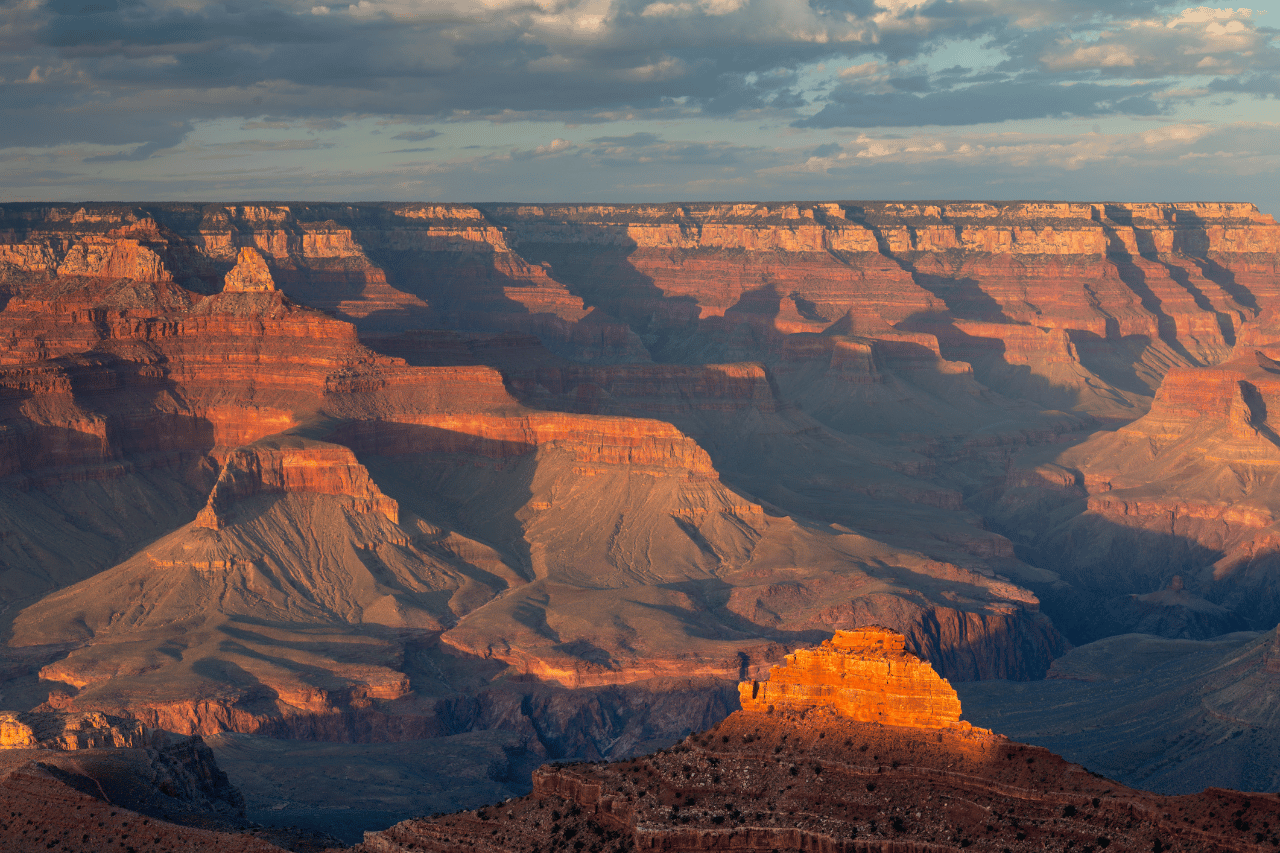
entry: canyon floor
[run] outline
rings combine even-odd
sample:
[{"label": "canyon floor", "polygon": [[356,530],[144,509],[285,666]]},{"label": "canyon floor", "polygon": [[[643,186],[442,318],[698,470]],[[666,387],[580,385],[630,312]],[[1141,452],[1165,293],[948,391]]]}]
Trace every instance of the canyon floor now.
[{"label": "canyon floor", "polygon": [[1248,203],[823,203],[635,205],[299,204],[0,204],[0,711],[108,715],[208,742],[242,787],[258,822],[301,822],[350,838],[405,811],[442,811],[524,792],[542,761],[636,757],[710,728],[740,707],[736,686],[837,630],[886,625],[960,690],[976,718],[997,720],[1125,783],[1172,791],[1202,783],[1276,789],[1270,633],[1280,621],[1280,432],[1280,225]]}]

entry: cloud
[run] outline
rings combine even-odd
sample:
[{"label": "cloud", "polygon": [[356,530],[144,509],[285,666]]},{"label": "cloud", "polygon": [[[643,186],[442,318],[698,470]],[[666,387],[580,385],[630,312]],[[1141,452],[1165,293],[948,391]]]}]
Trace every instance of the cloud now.
[{"label": "cloud", "polygon": [[85,157],[83,162],[92,163],[139,161],[150,158],[159,151],[168,146],[164,143],[154,142],[150,142],[137,146],[132,152],[123,152],[107,155],[98,155]]},{"label": "cloud", "polygon": [[272,140],[250,139],[206,145],[204,149],[221,152],[238,152],[251,153],[317,150],[335,147],[337,143],[333,142],[326,142],[314,139]]},{"label": "cloud", "polygon": [[[1082,171],[1098,151],[1130,156],[1092,141],[996,144],[969,133],[972,128],[1026,130],[1018,122],[1145,121],[1142,129],[1202,124],[1185,120],[1213,103],[1217,122],[1239,118],[1280,92],[1277,34],[1244,9],[1184,8],[1155,0],[627,0],[369,0],[338,4],[271,0],[235,4],[211,0],[0,0],[0,146],[55,156],[46,170],[74,174],[82,162],[104,175],[141,171],[130,162],[163,163],[177,183],[138,185],[148,194],[189,185],[225,198],[245,176],[202,185],[185,167],[221,159],[219,174],[237,176],[289,167],[289,180],[317,195],[348,185],[336,174],[368,175],[387,191],[422,193],[476,185],[533,198],[538,190],[594,192],[582,176],[593,175],[616,197],[697,186],[752,196],[751,181],[786,174],[798,193],[814,175],[848,173],[866,181],[866,165],[894,163],[904,187],[937,174],[932,163],[969,161],[951,144],[959,137],[1015,157],[1035,150]],[[1217,124],[1199,141],[1163,140],[1193,160],[1213,161],[1214,151],[1191,148],[1217,136]],[[896,131],[854,150],[848,136],[878,128]],[[460,175],[505,176],[506,183],[470,184],[444,176],[452,168]],[[411,147],[388,151],[369,133],[385,121],[388,136]],[[1262,162],[1237,152],[1223,160]]]},{"label": "cloud", "polygon": [[389,138],[411,142],[419,142],[431,139],[440,136],[440,132],[433,129],[422,131],[406,131],[397,134]]},{"label": "cloud", "polygon": [[564,154],[576,150],[577,146],[565,139],[557,138],[548,143],[526,150],[514,150],[510,152],[510,158],[514,160],[528,160]]},{"label": "cloud", "polygon": [[[18,196],[53,200],[90,197],[208,199],[296,195],[299,178],[305,176],[311,196],[339,200],[378,198],[570,201],[656,201],[696,197],[771,199],[982,198],[1032,198],[1094,200],[1116,198],[1163,200],[1212,199],[1271,202],[1271,212],[1280,213],[1280,124],[1248,123],[1217,127],[1205,122],[1160,122],[1141,130],[1123,133],[1003,132],[945,129],[906,133],[852,132],[829,144],[771,148],[717,141],[622,138],[626,156],[612,156],[608,138],[576,143],[575,149],[529,161],[489,152],[428,161],[409,159],[371,168],[331,151],[329,165],[302,172],[292,160],[277,158],[267,165],[246,159],[225,160],[215,169],[148,170],[124,182],[109,175],[86,175],[51,158],[0,157],[0,182]],[[699,146],[714,159],[682,156]]]},{"label": "cloud", "polygon": [[1256,24],[1249,9],[1214,9],[1198,7],[1173,16],[1124,20],[1095,34],[1064,34],[1040,53],[1039,60],[1046,69],[1059,72],[1091,70],[1103,71],[1112,76],[1149,77],[1157,75],[1238,75],[1247,68],[1280,70],[1280,55],[1273,45],[1273,36]]},{"label": "cloud", "polygon": [[650,146],[661,141],[660,137],[650,132],[639,132],[626,136],[615,136],[597,137],[590,140],[594,145],[607,146],[619,149],[634,148]]},{"label": "cloud", "polygon": [[[20,144],[77,141],[142,145],[159,137],[136,120],[163,114],[187,123],[227,117],[255,124],[264,114],[285,122],[321,122],[310,129],[330,130],[358,115],[385,115],[417,120],[540,115],[576,124],[619,114],[737,116],[772,114],[790,120],[826,113],[805,127],[857,121],[855,114],[883,114],[898,122],[929,125],[931,110],[955,100],[933,96],[948,76],[927,67],[929,57],[943,45],[972,43],[1005,54],[1011,97],[1038,90],[1020,75],[1039,73],[1045,93],[1050,82],[1090,83],[1194,74],[1213,79],[1234,77],[1240,94],[1262,93],[1275,68],[1271,36],[1242,10],[1190,11],[1160,18],[1155,2],[1070,0],[1047,4],[1033,0],[505,0],[363,0],[349,6],[263,0],[249,5],[201,0],[60,0],[43,3],[25,0],[0,7],[0,77],[26,80],[35,68],[43,91],[23,94],[10,85],[0,94],[0,122],[27,116]],[[1149,102],[1100,96],[1091,107],[1059,93],[1055,114],[1151,113]],[[832,85],[797,75],[821,61],[843,69]],[[906,100],[874,87],[906,91],[913,78],[922,101]],[[1263,76],[1247,87],[1240,83],[1244,69]],[[886,95],[851,110],[860,95]],[[983,69],[963,67],[970,78]]]},{"label": "cloud", "polygon": [[[1105,174],[1118,174],[1137,169],[1148,174],[1177,173],[1181,181],[1192,177],[1185,164],[1190,161],[1219,159],[1196,167],[1204,174],[1259,174],[1280,165],[1280,124],[1251,124],[1218,128],[1207,123],[1172,123],[1135,133],[1070,135],[1018,133],[914,133],[908,136],[875,136],[863,132],[845,144],[824,146],[816,150],[800,165],[776,167],[782,171],[801,169],[830,176],[863,171],[868,168],[896,170],[927,168],[940,175],[945,169],[1005,170],[1009,178],[1027,180],[1038,171],[1041,179],[1048,173],[1078,173],[1087,170]],[[1075,198],[1113,196],[1103,193],[1076,193]],[[1181,188],[1165,181],[1162,192]],[[1220,198],[1220,190],[1205,197]]]},{"label": "cloud", "polygon": [[1120,114],[1149,116],[1159,114],[1164,108],[1152,98],[1153,85],[1124,86],[1088,84],[1066,85],[1040,80],[983,83],[922,94],[907,92],[865,94],[852,86],[841,86],[832,92],[829,103],[814,116],[795,122],[796,126],[814,128],[853,127],[896,127],[930,125],[957,126],[1066,116],[1087,117]]}]

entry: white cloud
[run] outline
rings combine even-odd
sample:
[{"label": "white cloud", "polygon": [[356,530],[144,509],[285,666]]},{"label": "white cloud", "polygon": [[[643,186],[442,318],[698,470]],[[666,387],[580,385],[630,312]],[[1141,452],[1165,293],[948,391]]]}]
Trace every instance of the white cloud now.
[{"label": "white cloud", "polygon": [[1136,74],[1241,74],[1247,67],[1280,69],[1280,56],[1272,45],[1272,37],[1258,28],[1249,9],[1218,9],[1199,7],[1184,10],[1178,15],[1159,18],[1139,18],[1117,21],[1119,25],[1098,33],[1063,37],[1039,56],[1044,68],[1056,71],[1095,69],[1130,69]]}]

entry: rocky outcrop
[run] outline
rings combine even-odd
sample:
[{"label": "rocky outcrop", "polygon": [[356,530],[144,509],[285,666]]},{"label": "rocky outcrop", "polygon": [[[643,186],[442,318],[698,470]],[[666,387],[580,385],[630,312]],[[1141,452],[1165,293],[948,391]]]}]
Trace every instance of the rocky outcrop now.
[{"label": "rocky outcrop", "polygon": [[[1280,444],[1273,415],[1280,403],[1280,372],[1267,354],[1276,334],[1266,316],[1245,326],[1233,356],[1211,367],[1179,367],[1168,371],[1145,416],[1062,452],[1029,451],[1013,465],[1000,498],[987,511],[999,529],[1010,531],[1037,563],[1053,569],[1080,591],[1045,595],[1047,609],[1077,643],[1113,633],[1154,628],[1163,635],[1205,639],[1231,629],[1268,627],[1280,618],[1280,597],[1267,576],[1276,554]],[[1047,529],[1030,523],[1031,516],[1042,517],[1050,505],[1062,508],[1055,524]],[[1177,595],[1161,593],[1177,575],[1187,589]]]},{"label": "rocky outcrop", "polygon": [[244,799],[218,766],[212,752],[199,737],[184,737],[145,726],[135,719],[98,713],[70,714],[52,711],[0,715],[0,800],[4,805],[4,819],[0,820],[0,845],[6,850],[48,850],[64,843],[69,849],[150,846],[156,849],[274,851],[281,848],[245,834]]},{"label": "rocky outcrop", "polygon": [[803,649],[787,656],[785,665],[772,667],[767,680],[744,682],[739,687],[743,711],[796,713],[812,708],[828,708],[838,715],[862,722],[921,728],[948,728],[960,725],[961,706],[954,690],[924,661],[905,651],[906,637],[886,629],[871,627],[853,631],[839,631],[817,649]]},{"label": "rocky outcrop", "polygon": [[225,515],[239,501],[256,495],[300,493],[340,496],[347,500],[355,513],[380,513],[393,523],[398,522],[398,503],[382,493],[347,448],[313,441],[283,439],[274,441],[264,440],[232,451],[225,461],[205,507],[197,516],[196,524],[216,530],[226,525]]},{"label": "rocky outcrop", "polygon": [[[1212,789],[1185,797],[1165,797],[1129,789],[1037,747],[1016,743],[984,730],[955,725],[935,726],[933,713],[905,714],[924,726],[864,722],[848,713],[847,697],[832,692],[829,701],[736,712],[720,724],[652,755],[613,763],[547,765],[534,773],[531,795],[462,813],[405,821],[382,832],[370,832],[355,849],[361,853],[439,852],[474,847],[495,851],[556,849],[582,841],[602,849],[683,850],[811,850],[831,852],[1074,849],[1150,850],[1154,846],[1247,851],[1272,838],[1280,807],[1272,797]],[[863,637],[838,636],[832,644],[803,658],[818,661],[844,645],[868,663],[901,656],[900,639],[883,632],[864,632]]]},{"label": "rocky outcrop", "polygon": [[288,845],[302,840],[299,833],[267,832],[251,827],[244,818],[244,800],[215,763],[212,753],[199,739],[180,738],[157,748],[82,748],[72,752],[16,748],[0,751],[0,798],[5,816],[0,821],[0,845],[11,851],[46,851],[62,845],[69,849],[143,849],[197,851],[227,850],[248,853],[279,853],[283,848],[260,836],[264,835]]},{"label": "rocky outcrop", "polygon": [[247,834],[181,825],[156,818],[102,797],[97,790],[99,780],[95,773],[74,765],[68,767],[27,755],[24,764],[5,767],[0,778],[0,802],[5,810],[5,818],[0,820],[0,843],[12,853],[45,853],[63,843],[66,849],[147,849],[143,845],[162,851],[228,851],[232,853],[281,853],[285,848]]},{"label": "rocky outcrop", "polygon": [[275,284],[265,260],[257,249],[250,247],[242,247],[237,256],[236,265],[225,275],[223,293],[267,292],[276,290]]},{"label": "rocky outcrop", "polygon": [[132,718],[106,715],[98,712],[85,713],[80,715],[46,711],[15,714],[7,713],[0,715],[0,749],[55,749],[64,751],[97,748],[144,748],[166,741],[164,733],[151,730]]}]

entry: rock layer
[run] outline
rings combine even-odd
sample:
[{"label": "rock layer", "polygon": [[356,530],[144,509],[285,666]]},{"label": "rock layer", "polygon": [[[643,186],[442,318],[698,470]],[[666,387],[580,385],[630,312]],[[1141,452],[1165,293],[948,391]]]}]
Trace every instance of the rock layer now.
[{"label": "rock layer", "polygon": [[[1256,485],[1266,478],[1269,335],[1279,228],[1249,205],[847,203],[807,204],[586,205],[334,204],[3,205],[0,214],[0,591],[13,615],[14,664],[60,708],[121,711],[188,731],[240,730],[359,740],[434,733],[437,699],[484,689],[477,681],[434,682],[454,655],[531,684],[587,693],[686,675],[728,686],[763,674],[794,641],[886,624],[950,679],[1039,677],[1067,645],[1039,606],[1081,594],[1089,575],[1029,551],[1018,507],[984,517],[1001,481],[1051,482],[1056,505],[1087,500],[1087,513],[1147,530],[1169,514],[1172,486],[1122,493],[1154,478],[1205,405],[1219,428],[1201,463],[1233,465]],[[1225,480],[1173,513],[1173,536],[1198,560],[1220,531],[1233,558],[1268,553],[1270,507],[1253,484],[1240,501]],[[1115,611],[1253,607],[1251,619],[1271,612],[1252,575],[1223,564],[1220,596],[1184,567],[1186,595],[1147,597],[1168,584],[1097,593],[1135,595]],[[1114,442],[1163,454],[1148,469],[1010,461],[1022,453],[1059,452],[1105,422]],[[599,755],[608,751],[610,725],[602,718],[578,727]],[[536,726],[537,714],[494,715],[474,725]]]},{"label": "rock layer", "polygon": [[795,713],[811,708],[827,708],[839,715],[861,722],[921,728],[948,728],[960,725],[961,704],[954,690],[928,664],[905,650],[906,637],[893,631],[873,627],[854,631],[839,631],[817,649],[802,649],[786,657],[785,665],[772,667],[766,681],[743,682],[739,688],[743,711]]}]

